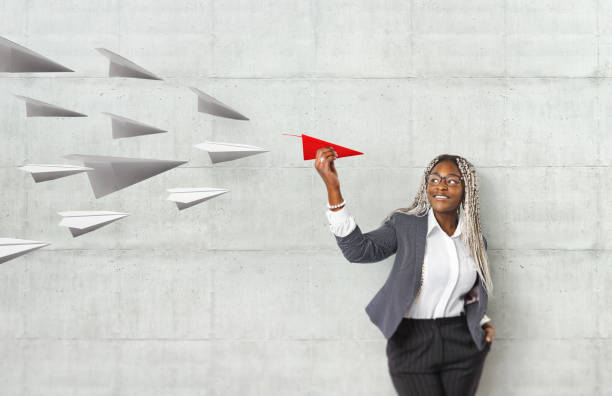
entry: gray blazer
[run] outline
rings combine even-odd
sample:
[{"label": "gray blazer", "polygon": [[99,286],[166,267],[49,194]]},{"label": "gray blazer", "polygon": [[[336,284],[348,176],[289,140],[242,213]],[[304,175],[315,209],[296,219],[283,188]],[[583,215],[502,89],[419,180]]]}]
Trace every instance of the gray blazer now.
[{"label": "gray blazer", "polygon": [[[346,259],[354,263],[368,263],[380,261],[396,253],[395,261],[386,281],[365,309],[371,320],[382,332],[387,340],[393,335],[413,300],[420,286],[422,267],[425,252],[428,215],[421,217],[395,212],[379,229],[363,234],[358,226],[348,235],[344,237],[335,236],[337,243]],[[469,330],[478,350],[482,350],[486,343],[484,330],[479,324],[485,313],[487,307],[488,297],[481,279],[478,275],[474,286],[465,299],[465,312]],[[486,239],[483,235],[486,250]]]}]

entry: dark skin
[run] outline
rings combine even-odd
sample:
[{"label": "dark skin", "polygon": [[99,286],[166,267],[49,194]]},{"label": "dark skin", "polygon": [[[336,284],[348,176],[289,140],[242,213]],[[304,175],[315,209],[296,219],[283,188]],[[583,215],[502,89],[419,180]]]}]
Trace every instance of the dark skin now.
[{"label": "dark skin", "polygon": [[[428,182],[427,189],[427,197],[437,221],[445,233],[452,237],[458,224],[458,208],[462,201],[464,192],[464,184],[462,180],[459,185],[449,184],[447,180],[441,180],[440,184],[434,185]],[[430,174],[435,174],[441,177],[445,177],[449,175],[462,176],[456,164],[450,161],[444,161],[439,163],[431,170]],[[448,199],[438,199],[434,197],[440,195],[448,196]]]},{"label": "dark skin", "polygon": [[[446,179],[441,181],[438,185],[427,184],[427,197],[429,202],[432,207],[435,217],[440,226],[447,235],[452,236],[454,233],[458,224],[458,209],[464,197],[464,184],[463,179],[459,185],[449,184]],[[343,202],[338,175],[334,162],[338,157],[333,147],[318,148],[314,166],[326,185],[329,204],[333,206]],[[457,164],[452,161],[443,161],[436,164],[430,173],[436,173],[441,177],[445,177],[451,174],[462,176]],[[491,343],[495,336],[495,328],[489,323],[484,323],[483,328],[486,333],[486,341]],[[434,195],[443,195],[448,197],[448,199],[443,199],[435,198]],[[343,208],[330,209],[335,212]]]}]

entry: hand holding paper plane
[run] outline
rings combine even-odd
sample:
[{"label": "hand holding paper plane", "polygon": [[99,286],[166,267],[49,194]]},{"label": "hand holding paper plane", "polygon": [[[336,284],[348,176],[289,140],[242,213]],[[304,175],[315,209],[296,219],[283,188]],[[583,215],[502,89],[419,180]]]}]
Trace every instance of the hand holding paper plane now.
[{"label": "hand holding paper plane", "polygon": [[319,148],[329,147],[333,147],[339,157],[344,157],[358,155],[364,154],[363,153],[342,146],[318,139],[309,136],[304,134],[300,135],[284,134],[285,135],[300,137],[302,138],[303,154],[304,160],[316,159],[316,153]]}]

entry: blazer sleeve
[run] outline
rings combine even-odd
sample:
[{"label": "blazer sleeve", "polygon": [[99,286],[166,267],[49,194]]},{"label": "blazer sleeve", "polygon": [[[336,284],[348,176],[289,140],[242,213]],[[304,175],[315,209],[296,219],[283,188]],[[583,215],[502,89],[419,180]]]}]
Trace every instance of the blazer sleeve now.
[{"label": "blazer sleeve", "polygon": [[[486,323],[490,322],[491,320],[485,313],[479,324],[481,327]],[[486,239],[483,234],[483,239],[485,247],[485,250],[487,250],[487,243]]]},{"label": "blazer sleeve", "polygon": [[397,250],[397,240],[395,222],[397,218],[396,213],[378,229],[363,234],[358,225],[355,228],[351,233],[343,237],[335,236],[337,243],[346,259],[350,262],[355,263],[369,263],[381,261],[394,254]]}]

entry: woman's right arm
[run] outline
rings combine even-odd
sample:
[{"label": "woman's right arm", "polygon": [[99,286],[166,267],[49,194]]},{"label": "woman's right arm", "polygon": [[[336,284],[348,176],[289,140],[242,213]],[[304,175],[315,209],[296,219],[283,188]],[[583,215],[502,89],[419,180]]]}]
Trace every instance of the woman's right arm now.
[{"label": "woman's right arm", "polygon": [[[349,262],[358,263],[368,263],[381,261],[395,253],[397,249],[397,241],[393,216],[379,228],[364,234],[356,224],[348,235],[344,236],[335,235],[336,240],[344,256]],[[343,200],[340,190],[338,175],[333,161],[338,157],[332,147],[318,149],[315,161],[315,167],[322,178],[327,188],[329,205],[333,206],[341,204]],[[328,219],[334,220],[345,219],[342,221],[355,223],[350,214],[346,213],[341,217],[339,211],[346,212],[346,207],[342,207],[329,210],[333,212],[328,214]]]}]

